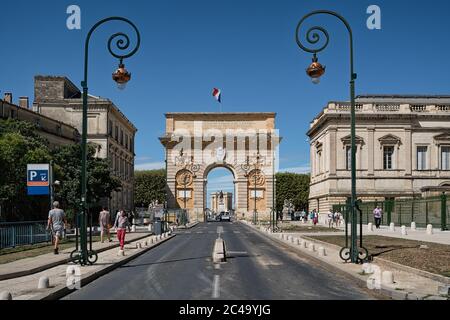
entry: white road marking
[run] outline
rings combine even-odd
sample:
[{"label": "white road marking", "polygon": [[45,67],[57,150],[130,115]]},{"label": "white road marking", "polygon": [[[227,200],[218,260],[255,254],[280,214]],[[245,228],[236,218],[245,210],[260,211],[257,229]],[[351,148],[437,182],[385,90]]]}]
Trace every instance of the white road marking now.
[{"label": "white road marking", "polygon": [[272,259],[268,257],[262,256],[258,256],[256,259],[256,260],[263,268],[267,269],[271,266],[278,266],[283,264],[283,263],[275,259]]},{"label": "white road marking", "polygon": [[213,284],[213,289],[212,298],[216,298],[216,299],[220,297],[220,277],[219,275],[215,275],[214,277]]}]

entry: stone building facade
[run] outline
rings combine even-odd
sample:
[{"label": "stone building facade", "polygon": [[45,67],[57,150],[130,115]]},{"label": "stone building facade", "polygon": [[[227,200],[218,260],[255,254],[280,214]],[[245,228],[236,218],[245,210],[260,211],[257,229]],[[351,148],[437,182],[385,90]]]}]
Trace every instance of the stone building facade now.
[{"label": "stone building facade", "polygon": [[29,106],[29,97],[20,97],[19,100],[18,105],[13,103],[13,98],[12,93],[5,93],[3,100],[0,98],[0,117],[3,119],[15,119],[28,122],[36,125],[40,135],[47,140],[50,148],[63,145],[78,143],[81,138],[80,134],[76,128],[60,121],[32,111]]},{"label": "stone building facade", "polygon": [[[110,100],[89,95],[88,100],[88,142],[96,145],[97,149],[96,157],[109,159],[111,170],[122,182],[122,191],[113,192],[112,197],[107,205],[114,212],[122,208],[129,211],[134,209],[134,145],[137,129],[115,105]],[[80,90],[66,77],[48,76],[36,76],[34,89],[35,97],[33,105],[33,110],[38,113],[74,126],[81,132],[82,128],[82,99]]]},{"label": "stone building facade", "polygon": [[[421,196],[422,191],[434,187],[450,185],[450,96],[435,96],[366,95],[356,97],[356,142],[357,196],[364,201]],[[310,138],[311,180],[309,202],[310,209],[317,209],[321,212],[326,212],[333,204],[344,203],[350,195],[351,187],[351,175],[350,104],[346,102],[330,102],[313,121],[307,134]]]},{"label": "stone building facade", "polygon": [[167,169],[167,200],[169,209],[186,208],[191,216],[204,217],[208,195],[207,188],[208,174],[215,168],[221,167],[227,169],[233,174],[235,189],[235,212],[241,217],[251,217],[254,209],[254,192],[256,188],[257,208],[261,218],[268,217],[273,204],[273,175],[275,163],[274,159],[280,139],[275,128],[275,113],[253,113],[238,112],[234,113],[166,113],[166,133],[159,139],[165,148]]},{"label": "stone building facade", "polygon": [[225,212],[230,211],[233,209],[233,194],[229,192],[215,192],[210,194],[211,207],[210,209],[214,212],[219,213],[223,211]]}]

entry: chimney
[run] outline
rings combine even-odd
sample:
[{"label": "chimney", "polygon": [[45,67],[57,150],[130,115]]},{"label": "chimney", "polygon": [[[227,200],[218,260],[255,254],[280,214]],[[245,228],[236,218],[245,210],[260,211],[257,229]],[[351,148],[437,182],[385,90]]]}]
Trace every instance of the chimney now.
[{"label": "chimney", "polygon": [[12,104],[12,93],[8,92],[5,92],[4,97],[4,101],[10,104]]},{"label": "chimney", "polygon": [[28,109],[29,107],[29,98],[27,97],[19,97],[19,105],[21,108]]}]

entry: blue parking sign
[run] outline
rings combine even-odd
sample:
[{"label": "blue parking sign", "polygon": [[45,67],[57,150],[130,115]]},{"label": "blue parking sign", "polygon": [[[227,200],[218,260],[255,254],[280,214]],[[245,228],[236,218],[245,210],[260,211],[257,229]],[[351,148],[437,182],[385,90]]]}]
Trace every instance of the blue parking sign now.
[{"label": "blue parking sign", "polygon": [[49,173],[50,171],[49,164],[27,164],[27,189],[28,195],[49,195],[49,191],[50,181]]}]

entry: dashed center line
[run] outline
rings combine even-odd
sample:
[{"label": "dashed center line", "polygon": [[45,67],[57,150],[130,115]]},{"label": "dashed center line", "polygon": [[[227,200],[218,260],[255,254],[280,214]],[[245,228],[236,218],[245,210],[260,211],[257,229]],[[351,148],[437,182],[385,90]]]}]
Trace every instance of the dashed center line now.
[{"label": "dashed center line", "polygon": [[214,275],[213,286],[212,298],[214,298],[216,299],[220,297],[220,276],[218,275]]}]

